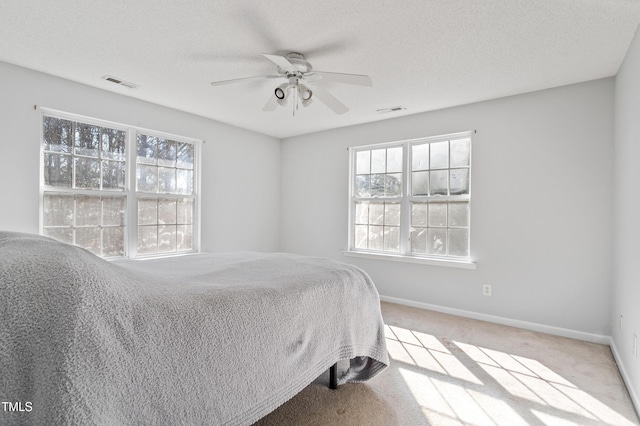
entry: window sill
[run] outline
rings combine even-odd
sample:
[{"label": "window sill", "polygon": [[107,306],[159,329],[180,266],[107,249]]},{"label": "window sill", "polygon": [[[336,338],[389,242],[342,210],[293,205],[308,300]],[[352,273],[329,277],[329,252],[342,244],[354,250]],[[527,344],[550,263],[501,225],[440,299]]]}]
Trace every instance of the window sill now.
[{"label": "window sill", "polygon": [[108,258],[104,260],[112,262],[118,262],[141,261],[160,259],[172,258],[179,257],[192,256],[201,254],[204,252],[191,251],[183,252],[169,253],[157,255],[152,255],[133,257],[126,257]]},{"label": "window sill", "polygon": [[375,259],[386,260],[400,262],[423,264],[427,265],[448,267],[464,269],[476,269],[477,264],[475,262],[455,260],[430,258],[425,258],[412,256],[408,256],[378,253],[351,251],[346,250],[342,252],[345,256]]}]

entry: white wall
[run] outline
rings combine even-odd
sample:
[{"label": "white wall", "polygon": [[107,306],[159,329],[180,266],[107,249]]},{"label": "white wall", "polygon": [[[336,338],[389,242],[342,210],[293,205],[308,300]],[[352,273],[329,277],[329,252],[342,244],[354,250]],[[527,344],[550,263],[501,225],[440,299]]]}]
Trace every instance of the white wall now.
[{"label": "white wall", "polygon": [[[640,33],[637,32],[616,78],[615,87],[615,183],[615,242],[613,260],[614,282],[612,308],[612,336],[614,351],[637,409],[640,410],[640,347],[637,359],[633,353],[633,338],[634,332],[640,340],[640,198],[638,197],[640,180]],[[619,327],[619,316],[623,314],[623,328]]]},{"label": "white wall", "polygon": [[[282,148],[282,250],[304,254],[325,256],[361,266],[371,275],[382,295],[604,336],[610,335],[610,314],[613,178],[613,98],[614,82],[611,78],[406,117],[285,139]],[[348,163],[347,147],[456,132],[478,130],[473,140],[471,251],[477,270],[468,270],[347,257],[340,252],[347,247]],[[481,285],[493,285],[493,297],[482,296]]]},{"label": "white wall", "polygon": [[0,212],[0,229],[38,233],[40,112],[34,105],[204,140],[202,152],[202,248],[206,251],[223,251],[246,250],[270,251],[279,249],[280,140],[181,112],[0,62],[0,150],[2,157],[0,172],[0,193],[2,197]]},{"label": "white wall", "polygon": [[[442,306],[602,335],[610,334],[610,291],[612,232],[613,79],[608,79],[298,137],[282,141],[202,118],[0,62],[0,141],[4,158],[0,174],[1,194],[0,229],[38,232],[38,168],[40,112],[33,109],[35,105],[206,140],[203,151],[203,249],[210,251],[253,250],[268,251],[279,250],[330,257],[360,265],[372,275],[382,294]],[[473,152],[472,258],[479,264],[475,271],[344,257],[341,252],[346,247],[347,213],[348,146],[442,134],[476,129]],[[481,284],[493,285],[493,297],[481,296]]]},{"label": "white wall", "polygon": [[[3,160],[0,169],[0,229],[38,233],[39,143],[40,112],[34,105],[205,140],[202,153],[202,240],[204,251],[277,250],[329,257],[359,265],[369,272],[383,295],[452,308],[601,335],[613,335],[614,350],[637,406],[640,386],[640,362],[632,357],[632,334],[640,334],[640,265],[640,202],[635,195],[640,169],[636,164],[640,155],[640,42],[637,34],[614,85],[613,78],[293,138],[283,141],[209,120],[0,62],[0,144]],[[472,189],[472,256],[478,265],[476,271],[345,257],[341,253],[346,248],[348,156],[346,147],[464,131],[474,130]],[[493,297],[482,297],[481,284],[493,285]],[[623,331],[617,328],[619,314],[625,315]],[[612,189],[617,188],[614,215]],[[613,145],[615,92],[615,150]]]}]

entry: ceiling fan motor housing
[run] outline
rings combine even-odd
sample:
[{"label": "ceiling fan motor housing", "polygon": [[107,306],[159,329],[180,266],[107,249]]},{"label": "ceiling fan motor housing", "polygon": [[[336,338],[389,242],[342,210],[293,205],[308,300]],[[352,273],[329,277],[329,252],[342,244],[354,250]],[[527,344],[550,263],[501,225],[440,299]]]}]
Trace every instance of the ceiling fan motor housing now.
[{"label": "ceiling fan motor housing", "polygon": [[[287,60],[294,66],[300,75],[297,75],[297,77],[302,77],[302,74],[308,73],[312,71],[312,67],[310,63],[306,60],[303,54],[295,52],[291,52],[286,55]],[[290,72],[279,67],[278,68],[278,73],[284,75],[289,76]]]}]

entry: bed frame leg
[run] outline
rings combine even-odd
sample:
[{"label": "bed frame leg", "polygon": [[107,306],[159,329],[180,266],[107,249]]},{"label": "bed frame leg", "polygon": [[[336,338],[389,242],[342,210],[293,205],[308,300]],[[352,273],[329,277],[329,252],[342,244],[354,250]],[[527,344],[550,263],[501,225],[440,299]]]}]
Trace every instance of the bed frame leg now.
[{"label": "bed frame leg", "polygon": [[338,384],[337,381],[337,363],[332,366],[331,366],[329,370],[330,376],[330,381],[329,388],[333,390],[337,389]]}]

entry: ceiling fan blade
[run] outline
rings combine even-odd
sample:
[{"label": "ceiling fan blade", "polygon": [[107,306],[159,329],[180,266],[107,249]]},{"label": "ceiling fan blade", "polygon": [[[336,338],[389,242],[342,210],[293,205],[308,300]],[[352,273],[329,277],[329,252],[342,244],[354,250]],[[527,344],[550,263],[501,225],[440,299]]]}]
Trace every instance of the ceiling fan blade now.
[{"label": "ceiling fan blade", "polygon": [[263,54],[262,55],[282,69],[286,71],[294,73],[299,72],[295,67],[288,59],[283,56],[270,54]]},{"label": "ceiling fan blade", "polygon": [[256,76],[240,78],[220,81],[216,81],[212,82],[211,83],[212,86],[216,86],[230,84],[257,79],[262,79],[281,78],[281,76],[277,75],[264,75],[262,76]]},{"label": "ceiling fan blade", "polygon": [[278,99],[272,94],[267,102],[263,107],[263,111],[273,111],[277,108],[278,104]]},{"label": "ceiling fan blade", "polygon": [[322,102],[326,105],[337,114],[342,114],[347,112],[350,109],[330,93],[318,85],[314,85],[312,89],[313,93],[313,96],[318,98]]},{"label": "ceiling fan blade", "polygon": [[[317,75],[321,77],[321,78],[315,82],[330,82],[350,84],[363,86],[372,87],[373,83],[370,77],[366,75],[340,73],[328,72],[314,71],[308,75],[311,76]],[[304,78],[307,78],[306,74]]]}]

